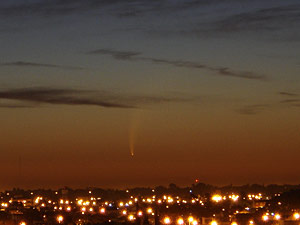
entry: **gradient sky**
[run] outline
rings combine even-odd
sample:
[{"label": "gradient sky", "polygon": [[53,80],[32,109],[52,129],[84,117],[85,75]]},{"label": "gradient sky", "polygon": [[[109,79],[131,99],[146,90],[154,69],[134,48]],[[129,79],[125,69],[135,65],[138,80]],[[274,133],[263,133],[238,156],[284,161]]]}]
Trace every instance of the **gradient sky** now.
[{"label": "gradient sky", "polygon": [[[202,182],[219,185],[253,183],[299,183],[300,129],[300,0],[61,0],[1,0],[0,5],[0,118],[1,123],[0,136],[0,189],[15,187],[82,187],[93,186],[122,188],[136,186],[166,185],[173,182],[179,185],[190,185],[196,177]],[[134,150],[134,158],[129,154]]]}]

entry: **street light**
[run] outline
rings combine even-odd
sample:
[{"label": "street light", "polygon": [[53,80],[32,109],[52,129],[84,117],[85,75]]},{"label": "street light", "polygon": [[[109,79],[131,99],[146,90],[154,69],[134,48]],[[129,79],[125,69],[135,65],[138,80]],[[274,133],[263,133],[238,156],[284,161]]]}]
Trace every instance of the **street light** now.
[{"label": "street light", "polygon": [[59,215],[57,218],[58,223],[62,223],[64,218],[62,217],[64,216]]},{"label": "street light", "polygon": [[171,223],[171,219],[167,216],[163,219],[163,223],[166,224],[170,224]]},{"label": "street light", "polygon": [[184,220],[181,218],[180,217],[177,221],[177,224],[179,225],[183,225],[184,224]]}]

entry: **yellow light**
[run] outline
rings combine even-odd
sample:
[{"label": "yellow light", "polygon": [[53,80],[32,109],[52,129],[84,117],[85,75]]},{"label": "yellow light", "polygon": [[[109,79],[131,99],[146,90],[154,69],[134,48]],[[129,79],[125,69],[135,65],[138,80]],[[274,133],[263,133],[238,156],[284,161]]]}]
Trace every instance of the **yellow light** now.
[{"label": "yellow light", "polygon": [[165,217],[163,221],[164,224],[170,224],[171,223],[171,219],[169,217]]},{"label": "yellow light", "polygon": [[64,220],[63,215],[62,217],[61,215],[57,217],[57,221],[60,223],[63,222],[63,218]]},{"label": "yellow light", "polygon": [[123,215],[127,215],[127,211],[125,210],[123,210],[122,213]]},{"label": "yellow light", "polygon": [[90,208],[89,211],[92,212],[93,212],[93,208]]},{"label": "yellow light", "polygon": [[71,211],[71,207],[69,205],[67,208],[67,211]]},{"label": "yellow light", "polygon": [[275,214],[274,218],[277,220],[280,220],[281,216],[279,214]]},{"label": "yellow light", "polygon": [[293,215],[294,219],[298,220],[300,218],[300,214],[298,213],[294,213]]},{"label": "yellow light", "polygon": [[140,216],[144,215],[143,214],[143,212],[142,211],[138,211],[137,215]]},{"label": "yellow light", "polygon": [[82,207],[81,210],[83,212],[85,212],[86,211],[86,207]]},{"label": "yellow light", "polygon": [[26,223],[22,221],[21,223],[20,221],[20,225],[26,225]]},{"label": "yellow light", "polygon": [[198,225],[198,223],[195,219],[192,223],[192,225]]},{"label": "yellow light", "polygon": [[124,205],[123,201],[122,203],[121,201],[119,204],[120,207],[123,207]]},{"label": "yellow light", "polygon": [[104,214],[105,212],[105,208],[101,208],[100,211],[101,214]]},{"label": "yellow light", "polygon": [[148,214],[151,214],[153,212],[152,208],[148,208],[147,211]]},{"label": "yellow light", "polygon": [[249,224],[254,224],[254,222],[255,221],[251,220],[250,219]]},{"label": "yellow light", "polygon": [[184,224],[184,220],[181,218],[180,217],[177,221],[177,224],[182,225]]},{"label": "yellow light", "polygon": [[194,221],[194,219],[191,215],[189,218],[188,216],[188,222],[190,223]]},{"label": "yellow light", "polygon": [[231,225],[239,225],[235,222],[232,222]]},{"label": "yellow light", "polygon": [[268,215],[265,215],[261,218],[265,221],[268,221],[269,218]]},{"label": "yellow light", "polygon": [[217,225],[219,224],[215,221],[213,221],[212,220],[211,225]]},{"label": "yellow light", "polygon": [[222,196],[220,195],[213,195],[212,200],[216,202],[218,202],[222,200]]},{"label": "yellow light", "polygon": [[133,215],[129,215],[128,218],[129,221],[133,221],[135,219]]}]

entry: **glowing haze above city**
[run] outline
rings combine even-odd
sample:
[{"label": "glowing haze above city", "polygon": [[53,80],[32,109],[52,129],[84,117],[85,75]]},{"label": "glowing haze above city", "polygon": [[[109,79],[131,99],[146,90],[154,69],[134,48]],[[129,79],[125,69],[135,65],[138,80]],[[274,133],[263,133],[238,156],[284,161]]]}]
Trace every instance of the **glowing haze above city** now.
[{"label": "glowing haze above city", "polygon": [[0,5],[0,114],[1,118],[0,141],[1,189],[16,187],[29,188],[37,187],[50,188],[65,186],[80,187],[92,186],[122,188],[138,186],[152,186],[169,184],[190,185],[196,178],[202,182],[217,185],[256,183],[262,184],[279,183],[299,184],[300,131],[300,29],[300,4],[298,0],[100,0],[52,0],[1,0]]}]

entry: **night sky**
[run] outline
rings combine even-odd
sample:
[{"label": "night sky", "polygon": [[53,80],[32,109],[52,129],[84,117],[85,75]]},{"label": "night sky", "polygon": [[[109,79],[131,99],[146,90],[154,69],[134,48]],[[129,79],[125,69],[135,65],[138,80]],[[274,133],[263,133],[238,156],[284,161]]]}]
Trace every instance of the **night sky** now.
[{"label": "night sky", "polygon": [[50,188],[67,186],[76,187],[92,186],[122,188],[128,187],[166,185],[173,182],[179,185],[189,185],[197,178],[202,182],[218,185],[257,183],[261,184],[280,183],[299,183],[300,127],[300,0],[0,0],[0,163],[0,189],[15,187],[29,188],[36,187]]}]

